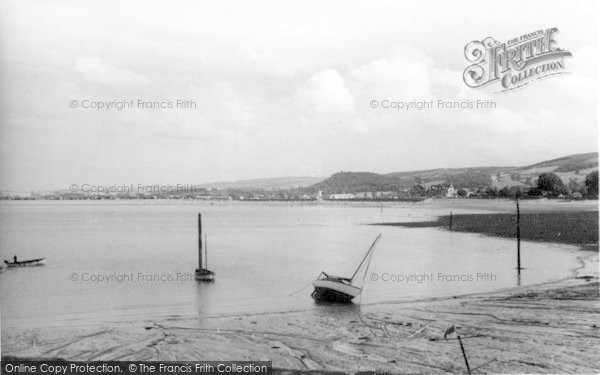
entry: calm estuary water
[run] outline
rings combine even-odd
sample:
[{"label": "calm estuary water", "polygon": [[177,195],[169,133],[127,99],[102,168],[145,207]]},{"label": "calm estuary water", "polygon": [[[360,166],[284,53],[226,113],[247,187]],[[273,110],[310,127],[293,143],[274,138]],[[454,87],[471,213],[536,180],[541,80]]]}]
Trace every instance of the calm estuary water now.
[{"label": "calm estuary water", "polygon": [[[490,291],[517,286],[515,241],[427,228],[419,229],[364,225],[372,222],[426,220],[449,211],[434,204],[399,204],[380,206],[334,205],[270,204],[227,202],[215,204],[177,201],[35,202],[1,202],[0,207],[0,258],[10,260],[15,253],[20,259],[46,257],[46,266],[3,270],[0,276],[1,317],[3,326],[42,326],[136,320],[158,321],[163,319],[321,308],[312,301],[308,284],[322,271],[337,275],[350,275],[377,234],[383,235],[365,275],[363,296],[354,302],[366,304]],[[567,277],[579,266],[577,249],[569,246],[524,242],[522,246],[522,286]],[[216,283],[204,284],[192,281],[197,261],[197,212],[202,212],[204,232],[208,235],[208,268],[216,272]]]}]

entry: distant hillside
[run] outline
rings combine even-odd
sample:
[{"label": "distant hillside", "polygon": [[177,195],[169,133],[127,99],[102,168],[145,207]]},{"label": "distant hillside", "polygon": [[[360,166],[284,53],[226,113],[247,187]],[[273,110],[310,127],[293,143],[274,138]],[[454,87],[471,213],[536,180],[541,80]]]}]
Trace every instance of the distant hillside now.
[{"label": "distant hillside", "polygon": [[424,170],[418,171],[396,172],[385,174],[380,174],[368,172],[340,172],[305,189],[310,192],[321,191],[328,193],[352,193],[370,191],[374,189],[381,190],[389,189],[391,185],[397,188],[408,187],[418,184],[425,186],[440,184],[452,184],[457,188],[461,187],[494,186],[499,189],[505,187],[516,186],[531,187],[536,185],[538,176],[542,173],[551,172],[556,173],[566,185],[573,180],[582,184],[587,174],[598,169],[598,153],[587,153],[567,156],[522,167],[482,167]]},{"label": "distant hillside", "polygon": [[[506,187],[519,186],[526,189],[536,186],[538,176],[543,173],[550,172],[556,173],[572,190],[583,184],[587,175],[598,168],[598,152],[566,156],[525,166],[498,166],[459,168],[445,168],[380,174],[369,172],[338,172],[328,178],[314,177],[279,177],[243,180],[231,182],[219,182],[194,185],[199,188],[224,190],[228,192],[198,192],[197,195],[210,194],[231,194],[241,196],[248,193],[253,197],[262,197],[260,191],[279,194],[277,197],[315,195],[319,191],[326,193],[353,193],[375,191],[390,191],[416,187],[430,188],[436,185],[451,184],[458,188],[465,187],[474,190],[483,186],[493,186],[499,190]],[[8,192],[0,193],[0,198],[4,196],[22,196],[43,197],[51,195],[69,199],[73,196],[84,196],[89,195],[82,192],[73,193],[67,190],[17,194]],[[173,193],[169,195],[186,195]]]},{"label": "distant hillside", "polygon": [[309,187],[305,189],[312,193],[319,191],[331,193],[338,193],[361,192],[371,191],[373,185],[394,184],[399,184],[401,180],[396,178],[369,172],[340,172],[335,174],[323,181]]},{"label": "distant hillside", "polygon": [[276,190],[291,189],[305,187],[313,185],[325,179],[321,177],[276,177],[274,178],[267,178],[243,180],[232,182],[217,182],[198,185],[198,187],[210,189],[214,188],[221,189],[235,189],[240,190],[249,189]]},{"label": "distant hillside", "polygon": [[[512,173],[519,177],[519,183],[524,183],[528,185],[536,184],[538,176],[543,173],[552,172],[559,176],[564,183],[568,184],[572,181],[580,184],[584,183],[586,175],[598,169],[598,153],[586,153],[582,154],[571,155],[551,160],[545,161],[517,169]],[[512,182],[505,174],[494,183],[498,187],[511,186]]]},{"label": "distant hillside", "polygon": [[[426,171],[408,172],[402,172],[386,174],[379,174],[367,172],[340,172],[321,182],[307,188],[309,192],[321,191],[329,193],[347,193],[364,192],[376,190],[394,190],[403,187],[408,187],[418,184],[426,186],[445,183],[453,184],[457,187],[476,187],[482,185],[492,185],[493,181],[489,174],[480,168],[468,168],[466,169],[439,169]],[[502,170],[500,168],[493,170]]]},{"label": "distant hillside", "polygon": [[522,168],[525,169],[530,169],[544,167],[555,167],[554,172],[566,172],[599,167],[598,166],[598,153],[587,153],[583,154],[579,154],[571,155],[547,161],[545,161],[529,166]]}]

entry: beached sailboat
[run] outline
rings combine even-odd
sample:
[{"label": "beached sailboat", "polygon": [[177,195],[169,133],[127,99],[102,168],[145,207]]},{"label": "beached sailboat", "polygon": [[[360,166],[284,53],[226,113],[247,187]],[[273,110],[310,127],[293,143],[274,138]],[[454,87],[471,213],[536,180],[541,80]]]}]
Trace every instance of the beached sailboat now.
[{"label": "beached sailboat", "polygon": [[203,255],[202,230],[201,215],[199,212],[198,217],[198,231],[199,241],[198,245],[199,265],[198,269],[196,269],[195,274],[195,280],[200,281],[206,282],[210,282],[214,281],[215,273],[207,269],[207,248],[205,248],[205,261],[203,265]]},{"label": "beached sailboat", "polygon": [[313,281],[314,290],[311,295],[316,301],[330,301],[335,302],[350,303],[352,299],[358,296],[362,291],[362,287],[355,286],[353,283],[359,271],[362,267],[367,259],[371,256],[377,243],[381,237],[380,233],[374,241],[351,277],[345,277],[331,276],[322,271],[317,280]]},{"label": "beached sailboat", "polygon": [[34,259],[22,261],[17,261],[16,259],[12,262],[10,262],[4,259],[4,263],[10,268],[17,267],[36,266],[40,266],[44,264],[45,258],[36,258],[38,259]]}]

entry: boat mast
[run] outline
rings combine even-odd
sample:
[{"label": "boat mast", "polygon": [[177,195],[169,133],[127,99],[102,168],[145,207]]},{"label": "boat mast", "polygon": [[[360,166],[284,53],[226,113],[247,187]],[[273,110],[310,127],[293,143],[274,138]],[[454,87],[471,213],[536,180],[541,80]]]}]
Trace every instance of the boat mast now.
[{"label": "boat mast", "polygon": [[199,212],[198,217],[198,237],[199,241],[198,244],[199,264],[199,270],[202,270],[202,230],[201,215]]},{"label": "boat mast", "polygon": [[381,236],[381,234],[379,234],[374,241],[367,252],[359,265],[350,279],[351,283],[356,276],[358,272],[362,266],[369,255],[374,249],[376,244],[377,243]]}]

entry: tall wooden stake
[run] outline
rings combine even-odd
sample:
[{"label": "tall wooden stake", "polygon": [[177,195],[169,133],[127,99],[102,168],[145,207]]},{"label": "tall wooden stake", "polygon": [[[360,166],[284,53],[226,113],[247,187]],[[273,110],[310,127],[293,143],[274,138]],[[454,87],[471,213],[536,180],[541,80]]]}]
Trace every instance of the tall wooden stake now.
[{"label": "tall wooden stake", "polygon": [[453,215],[452,211],[450,211],[449,224],[449,230],[452,230],[453,220]]},{"label": "tall wooden stake", "polygon": [[205,256],[204,258],[205,268],[208,269],[207,254],[208,245],[207,238],[207,234],[205,234],[204,248],[205,250]]},{"label": "tall wooden stake", "polygon": [[517,196],[516,200],[517,214],[517,264],[517,269],[520,274],[521,267],[520,252],[520,243],[521,239],[520,232],[520,215],[519,200]]},{"label": "tall wooden stake", "polygon": [[461,338],[458,334],[457,337],[459,341],[460,346],[463,356],[467,369],[469,375],[471,375],[471,372],[469,364],[467,358],[462,342]]}]

